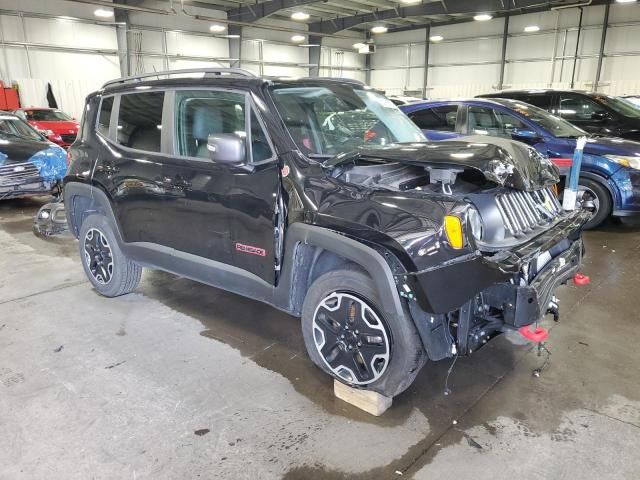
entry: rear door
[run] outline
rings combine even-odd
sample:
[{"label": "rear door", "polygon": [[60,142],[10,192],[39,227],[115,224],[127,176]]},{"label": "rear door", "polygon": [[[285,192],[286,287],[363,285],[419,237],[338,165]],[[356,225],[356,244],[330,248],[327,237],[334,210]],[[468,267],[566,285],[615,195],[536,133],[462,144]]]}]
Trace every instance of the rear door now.
[{"label": "rear door", "polygon": [[113,202],[113,208],[119,228],[125,242],[161,243],[164,236],[164,225],[162,219],[162,203],[164,198],[165,186],[162,175],[163,162],[168,158],[162,144],[163,114],[165,94],[163,90],[151,90],[137,93],[129,93],[103,98],[96,128],[100,146],[93,179],[104,186]]},{"label": "rear door", "polygon": [[434,141],[460,137],[459,129],[457,129],[458,121],[458,112],[461,107],[457,104],[444,105],[431,107],[427,107],[408,113],[409,118],[423,131],[428,140]]}]

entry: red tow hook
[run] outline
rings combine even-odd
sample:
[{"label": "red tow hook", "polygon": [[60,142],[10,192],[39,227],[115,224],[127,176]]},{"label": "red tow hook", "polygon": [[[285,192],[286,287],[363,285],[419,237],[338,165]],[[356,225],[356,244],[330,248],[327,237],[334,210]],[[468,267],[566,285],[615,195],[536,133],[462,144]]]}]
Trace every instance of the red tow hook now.
[{"label": "red tow hook", "polygon": [[548,332],[545,328],[538,326],[532,331],[529,326],[519,328],[519,333],[526,339],[538,343],[542,342],[548,338]]},{"label": "red tow hook", "polygon": [[584,286],[590,283],[590,277],[586,275],[580,273],[576,273],[574,276],[574,284],[578,286]]}]

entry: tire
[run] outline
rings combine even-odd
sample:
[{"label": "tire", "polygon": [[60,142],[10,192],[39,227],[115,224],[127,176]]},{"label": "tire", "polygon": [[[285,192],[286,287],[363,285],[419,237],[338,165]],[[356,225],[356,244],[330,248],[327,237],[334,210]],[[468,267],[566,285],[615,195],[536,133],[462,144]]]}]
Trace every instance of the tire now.
[{"label": "tire", "polygon": [[[302,327],[304,340],[309,356],[318,367],[341,382],[354,387],[375,391],[388,397],[393,397],[409,387],[426,361],[426,355],[417,331],[406,308],[402,316],[390,319],[383,317],[374,283],[371,278],[356,267],[327,272],[314,281],[307,293],[302,310]],[[334,318],[330,317],[331,308],[335,310]]]},{"label": "tire", "polygon": [[89,280],[97,292],[106,297],[115,297],[129,293],[135,289],[139,283],[142,271],[142,267],[125,257],[120,249],[115,235],[106,217],[100,214],[90,214],[81,224],[79,239],[79,251],[84,270]]},{"label": "tire", "polygon": [[609,216],[612,210],[612,199],[607,189],[598,182],[587,178],[580,178],[578,188],[581,201],[590,201],[594,206],[595,211],[593,216],[589,220],[582,228],[586,230],[594,229],[603,223]]}]

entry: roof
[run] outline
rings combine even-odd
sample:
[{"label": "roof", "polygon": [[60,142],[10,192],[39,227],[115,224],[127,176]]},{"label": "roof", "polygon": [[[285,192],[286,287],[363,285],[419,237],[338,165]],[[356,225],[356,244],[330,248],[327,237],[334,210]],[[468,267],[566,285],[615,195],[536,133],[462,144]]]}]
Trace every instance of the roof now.
[{"label": "roof", "polygon": [[[103,85],[102,89],[107,92],[124,91],[134,89],[142,90],[147,88],[173,86],[201,86],[206,85],[232,87],[244,86],[249,87],[259,87],[265,83],[287,83],[298,84],[311,83],[315,84],[322,83],[336,83],[358,85],[365,85],[361,82],[353,79],[326,77],[259,77],[246,70],[222,68],[214,69],[198,69],[176,70],[151,73],[111,80]],[[202,74],[200,77],[192,75]]]}]

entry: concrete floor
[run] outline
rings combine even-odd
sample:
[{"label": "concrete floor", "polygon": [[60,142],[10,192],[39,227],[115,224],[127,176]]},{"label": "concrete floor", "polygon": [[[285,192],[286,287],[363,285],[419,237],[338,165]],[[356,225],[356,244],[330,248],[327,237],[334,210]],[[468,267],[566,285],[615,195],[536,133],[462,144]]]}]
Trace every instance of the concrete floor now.
[{"label": "concrete floor", "polygon": [[449,361],[427,364],[412,387],[394,400],[394,406],[381,418],[372,417],[332,397],[332,381],[307,360],[297,320],[262,304],[160,272],[146,271],[138,292],[116,299],[102,298],[91,289],[80,267],[76,241],[68,235],[43,241],[31,233],[31,219],[43,199],[0,202],[0,479],[228,478],[233,479],[389,479],[396,478],[435,479],[632,479],[640,477],[640,354],[638,328],[640,321],[635,289],[640,282],[640,222],[610,225],[586,235],[587,249],[584,272],[593,278],[589,287],[564,286],[560,291],[562,317],[550,336],[551,363],[539,379],[530,373],[544,361],[527,345],[514,346],[501,337],[469,358],[458,359],[449,381],[451,395],[442,394]]}]

